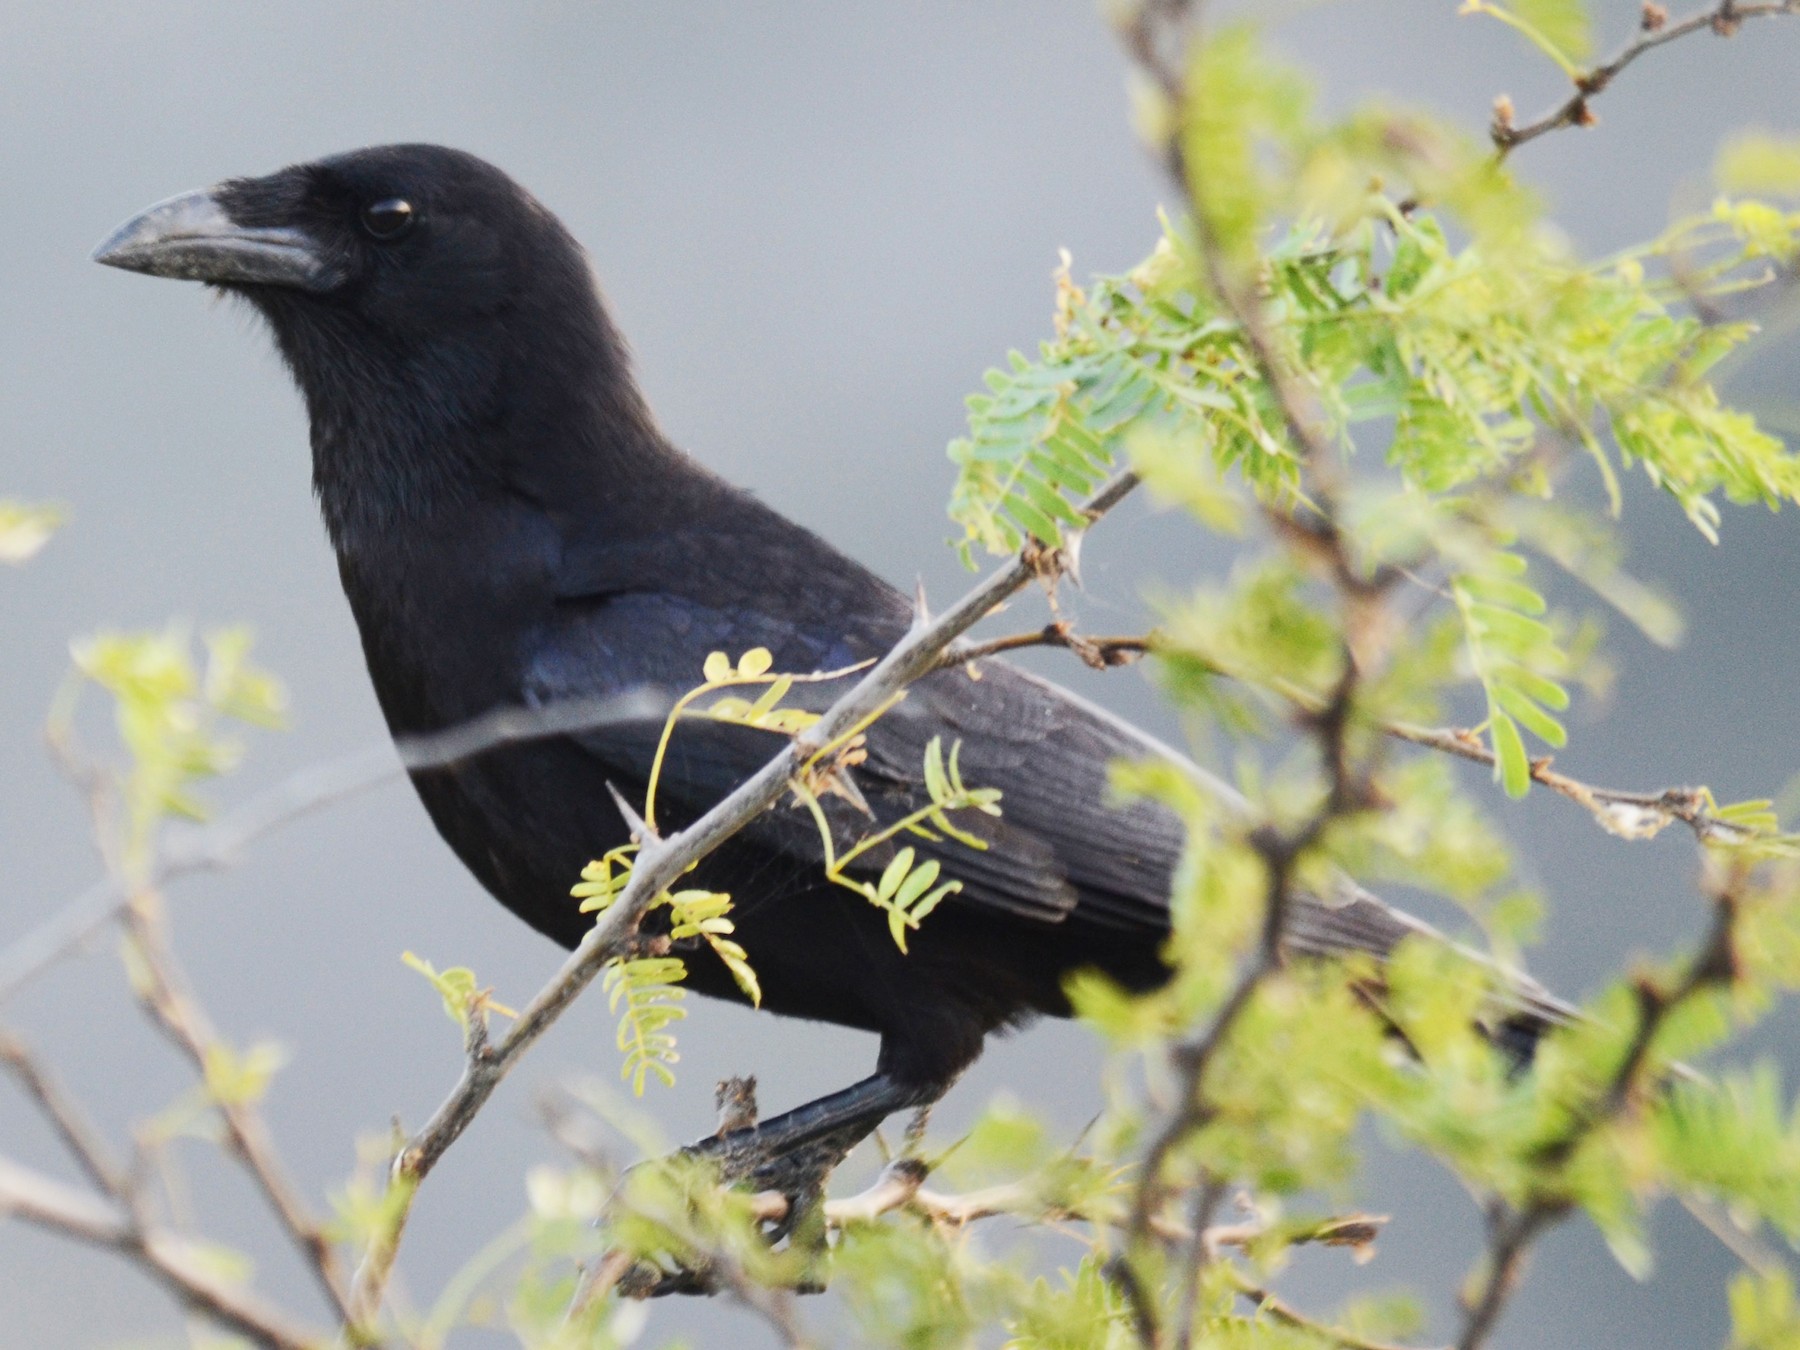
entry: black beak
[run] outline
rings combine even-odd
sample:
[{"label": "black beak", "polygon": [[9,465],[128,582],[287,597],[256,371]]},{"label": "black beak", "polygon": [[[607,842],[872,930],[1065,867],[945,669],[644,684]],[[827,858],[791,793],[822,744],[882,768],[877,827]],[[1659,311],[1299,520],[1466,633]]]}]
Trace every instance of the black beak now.
[{"label": "black beak", "polygon": [[157,276],[225,284],[269,284],[322,293],[337,281],[335,267],[305,232],[293,227],[241,226],[232,221],[211,190],[198,190],[160,202],[124,223],[95,250],[93,260],[106,265]]}]

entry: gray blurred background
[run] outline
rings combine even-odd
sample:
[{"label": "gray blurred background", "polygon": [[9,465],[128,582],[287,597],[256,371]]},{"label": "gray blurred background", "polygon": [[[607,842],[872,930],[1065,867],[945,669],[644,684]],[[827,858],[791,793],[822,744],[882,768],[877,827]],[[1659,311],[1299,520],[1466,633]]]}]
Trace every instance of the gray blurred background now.
[{"label": "gray blurred background", "polygon": [[[190,288],[102,271],[87,251],[126,214],[175,191],[361,144],[413,138],[451,143],[493,159],[538,193],[589,247],[674,440],[903,585],[919,575],[941,600],[967,585],[944,545],[947,442],[984,367],[1046,332],[1056,249],[1072,249],[1078,274],[1129,266],[1154,240],[1154,208],[1169,197],[1127,132],[1121,60],[1086,0],[907,1],[887,4],[270,2],[10,1],[0,6],[0,493],[66,502],[73,521],[31,568],[0,577],[0,944],[24,931],[96,874],[79,801],[49,768],[37,731],[74,636],[101,626],[247,620],[294,695],[291,733],[257,737],[246,770],[210,794],[225,805],[295,769],[384,740],[309,491],[305,426],[297,398],[248,314]],[[267,1034],[292,1052],[269,1106],[297,1174],[315,1196],[342,1183],[357,1135],[424,1118],[457,1073],[456,1037],[400,950],[472,966],[507,999],[528,996],[559,955],[484,896],[440,844],[409,790],[398,784],[267,840],[233,874],[181,886],[175,902],[179,941],[220,1022],[239,1043]],[[1729,798],[1781,787],[1800,764],[1800,710],[1789,671],[1800,645],[1800,547],[1791,518],[1733,512],[1716,552],[1650,492],[1629,501],[1637,565],[1681,596],[1692,624],[1685,650],[1668,655],[1620,633],[1615,697],[1580,717],[1566,768],[1623,787],[1704,781]],[[1771,22],[1653,54],[1601,101],[1599,128],[1556,135],[1517,156],[1586,250],[1603,250],[1658,230],[1674,198],[1700,203],[1715,141],[1738,124],[1794,129],[1800,24]],[[1498,25],[1456,17],[1454,0],[1375,1],[1280,10],[1286,49],[1314,65],[1331,104],[1380,90],[1446,110],[1475,132],[1502,89],[1529,115],[1560,93],[1548,66]],[[1602,837],[1566,803],[1499,807],[1556,905],[1536,969],[1574,994],[1633,951],[1664,949],[1700,923],[1685,839],[1633,846]],[[1722,1338],[1724,1253],[1677,1210],[1654,1221],[1662,1277],[1634,1285],[1581,1223],[1550,1238],[1500,1340],[1509,1346],[1698,1345]],[[555,1153],[534,1119],[534,1095],[566,1074],[616,1075],[609,1017],[590,999],[567,1016],[431,1180],[412,1230],[405,1273],[425,1295],[523,1207],[522,1173]],[[54,1058],[114,1129],[165,1106],[187,1081],[132,1014],[106,946],[41,983],[4,1017]],[[0,1225],[0,1350],[179,1340],[180,1321],[159,1292],[111,1259]],[[875,1050],[866,1037],[697,1002],[685,1029],[680,1087],[645,1102],[672,1140],[709,1129],[713,1080],[754,1070],[772,1110],[862,1076]],[[1373,1266],[1308,1258],[1296,1288],[1322,1304],[1353,1286],[1425,1288],[1444,1332],[1448,1290],[1479,1240],[1471,1206],[1443,1175],[1380,1157],[1352,1199],[1397,1216]],[[1177,585],[1230,564],[1216,543],[1137,506],[1095,533],[1076,610],[1090,631],[1131,631],[1155,578]],[[993,1048],[940,1115],[945,1131],[1009,1088],[1049,1111],[1069,1135],[1096,1110],[1097,1050],[1083,1030],[1048,1024]],[[309,1307],[310,1293],[239,1180],[199,1166],[200,1212],[214,1232],[255,1252],[268,1287]],[[762,1329],[728,1309],[689,1303],[655,1307],[646,1341],[761,1344]],[[1787,423],[1800,352],[1788,342],[1740,373],[1735,396]],[[1129,715],[1172,732],[1136,671],[1093,678],[1053,659],[1041,664]],[[68,1167],[13,1096],[0,1093],[0,1149],[61,1173]],[[1627,32],[1638,6],[1605,3],[1607,44]]]}]

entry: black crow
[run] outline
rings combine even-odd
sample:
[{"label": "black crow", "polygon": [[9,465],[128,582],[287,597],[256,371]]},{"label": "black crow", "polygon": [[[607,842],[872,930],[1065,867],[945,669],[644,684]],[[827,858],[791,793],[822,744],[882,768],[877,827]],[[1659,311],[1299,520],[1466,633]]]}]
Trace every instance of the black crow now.
[{"label": "black crow", "polygon": [[[900,593],[808,531],[719,479],[667,442],[645,404],[581,249],[555,216],[499,170],[468,154],[424,144],[361,150],[173,198],[128,221],[95,254],[113,267],[206,282],[247,299],[267,320],[310,413],[314,483],[381,707],[395,736],[431,733],[502,707],[533,707],[650,687],[676,695],[698,684],[706,655],[767,647],[782,672],[838,670],[883,654],[908,628],[912,608]],[[881,912],[823,878],[820,833],[805,810],[772,811],[706,861],[697,878],[734,896],[738,930],[771,1011],[874,1031],[881,1037],[876,1074],[851,1088],[755,1127],[764,1153],[866,1133],[889,1112],[934,1101],[979,1054],[986,1035],[1041,1014],[1066,1015],[1065,978],[1091,967],[1139,990],[1162,981],[1170,886],[1183,835],[1176,818],[1152,804],[1108,805],[1108,763],[1168,751],[1103,712],[997,659],[932,674],[871,728],[853,781],[877,823],[924,802],[922,763],[929,741],[958,742],[965,780],[1002,791],[1002,817],[970,816],[988,848],[910,840],[962,883],[900,951]],[[583,866],[629,836],[608,784],[640,803],[663,719],[515,745],[413,777],[438,831],[491,893],[537,930],[572,947],[590,925],[569,892]],[[781,742],[764,732],[696,719],[680,724],[658,796],[665,818],[693,819],[768,759]],[[1366,896],[1341,907],[1303,904],[1288,937],[1297,950],[1386,949],[1420,926]],[[688,946],[689,985],[712,996],[742,998],[728,971],[703,947]],[[849,841],[873,827],[852,803],[833,801],[832,824]],[[801,685],[816,702],[836,691]]]}]

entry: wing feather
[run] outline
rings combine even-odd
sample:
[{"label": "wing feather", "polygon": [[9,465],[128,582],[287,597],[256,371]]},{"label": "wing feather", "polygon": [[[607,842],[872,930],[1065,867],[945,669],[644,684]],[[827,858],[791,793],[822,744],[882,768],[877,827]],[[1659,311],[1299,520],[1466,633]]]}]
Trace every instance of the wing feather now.
[{"label": "wing feather", "polygon": [[[984,905],[1037,922],[1056,923],[1073,916],[1110,927],[1166,929],[1168,884],[1182,842],[1179,822],[1158,807],[1109,802],[1107,765],[1121,755],[1144,754],[1147,746],[1084,703],[1005,664],[988,660],[975,678],[964,668],[942,671],[919,683],[866,733],[867,760],[850,772],[874,820],[833,796],[826,811],[838,849],[930,802],[922,768],[930,740],[959,745],[960,768],[967,784],[1001,791],[1000,818],[964,811],[956,823],[987,844],[979,851],[951,839],[903,838],[964,886],[954,903]],[[768,647],[778,669],[801,672],[842,667],[864,657],[858,643],[749,610],[724,611],[680,596],[637,591],[564,606],[554,633],[539,635],[526,683],[527,697],[538,703],[649,688],[668,702],[699,683],[706,653]],[[659,786],[659,813],[696,816],[761,767],[780,745],[775,735],[694,716],[677,726]],[[647,721],[579,735],[573,739],[604,764],[615,781],[644,782],[662,725]],[[824,847],[809,812],[781,808],[750,825],[747,838],[801,861],[822,866]],[[834,684],[799,684],[787,704],[819,711],[842,691]],[[866,871],[878,872],[900,844],[865,854]]]}]

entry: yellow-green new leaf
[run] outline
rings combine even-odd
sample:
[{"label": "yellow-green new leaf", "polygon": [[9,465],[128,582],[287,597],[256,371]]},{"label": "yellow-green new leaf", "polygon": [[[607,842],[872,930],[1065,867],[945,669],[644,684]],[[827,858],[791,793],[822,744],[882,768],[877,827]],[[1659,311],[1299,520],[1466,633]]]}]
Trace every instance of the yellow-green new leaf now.
[{"label": "yellow-green new leaf", "polygon": [[1508,796],[1521,799],[1528,793],[1531,779],[1530,761],[1516,724],[1505,713],[1495,710],[1490,719],[1491,742],[1496,759],[1495,774]]},{"label": "yellow-green new leaf", "polygon": [[0,500],[0,563],[18,565],[34,557],[48,541],[63,520],[63,512],[57,507]]},{"label": "yellow-green new leaf", "polygon": [[409,951],[402,952],[402,962],[424,976],[433,986],[442,998],[446,1015],[461,1027],[466,1029],[471,1010],[479,994],[478,982],[472,969],[465,967],[451,967],[439,972],[430,962]]}]

